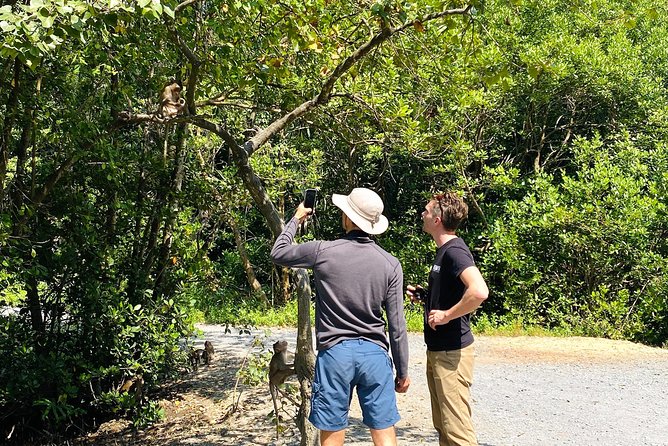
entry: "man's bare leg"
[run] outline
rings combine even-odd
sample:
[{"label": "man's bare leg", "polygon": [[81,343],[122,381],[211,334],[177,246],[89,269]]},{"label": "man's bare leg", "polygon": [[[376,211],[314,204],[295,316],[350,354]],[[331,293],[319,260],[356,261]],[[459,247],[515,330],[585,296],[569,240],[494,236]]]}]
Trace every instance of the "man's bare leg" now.
[{"label": "man's bare leg", "polygon": [[395,446],[397,445],[395,429],[394,426],[388,428],[379,430],[371,429],[370,430],[374,446]]},{"label": "man's bare leg", "polygon": [[337,431],[330,431],[320,430],[320,446],[341,446],[344,444],[345,434],[345,429]]}]

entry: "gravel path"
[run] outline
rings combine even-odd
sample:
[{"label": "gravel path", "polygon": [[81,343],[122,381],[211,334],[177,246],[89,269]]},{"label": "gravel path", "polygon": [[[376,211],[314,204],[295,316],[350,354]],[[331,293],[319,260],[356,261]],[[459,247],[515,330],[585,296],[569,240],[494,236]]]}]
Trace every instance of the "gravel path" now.
[{"label": "gravel path", "polygon": [[[478,337],[476,343],[476,363],[474,383],[472,390],[474,423],[481,446],[595,445],[668,445],[668,350],[656,349],[623,341],[583,338],[516,338]],[[402,419],[396,427],[400,444],[438,444],[437,438],[431,424],[428,392],[424,374],[426,358],[421,334],[409,334],[411,356],[410,373],[412,384],[408,393],[398,395],[398,404]],[[265,331],[254,331],[251,335],[225,334],[221,326],[202,325],[203,338],[212,340],[217,350],[217,358],[224,356],[242,358],[255,338],[262,338],[266,347],[278,339],[286,339],[294,352],[295,330],[272,329],[268,337]],[[346,441],[348,445],[372,445],[367,428],[362,425],[359,407],[354,396]],[[269,434],[265,438],[254,436],[224,438],[221,444],[271,444],[298,445],[298,438],[293,430],[284,434],[277,443]],[[271,404],[265,397],[253,398],[251,411],[257,411],[265,416]],[[265,428],[271,429],[271,420],[265,420]]]},{"label": "gravel path", "polygon": [[668,361],[654,363],[586,365],[568,364],[481,365],[478,369],[474,394],[474,419],[481,445],[664,445],[668,445],[668,373]]}]

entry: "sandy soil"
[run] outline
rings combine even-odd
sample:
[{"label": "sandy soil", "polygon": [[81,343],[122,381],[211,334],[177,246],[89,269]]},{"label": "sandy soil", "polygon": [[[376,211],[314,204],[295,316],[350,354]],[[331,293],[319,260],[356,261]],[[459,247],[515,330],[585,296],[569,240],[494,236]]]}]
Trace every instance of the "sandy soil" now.
[{"label": "sandy soil", "polygon": [[[126,421],[113,421],[103,424],[98,431],[76,441],[77,445],[158,445],[162,446],[183,445],[207,446],[212,445],[299,445],[299,433],[291,417],[295,414],[295,408],[285,399],[281,435],[277,441],[271,400],[267,386],[247,387],[238,382],[236,375],[244,359],[267,351],[275,339],[288,339],[294,352],[294,332],[281,329],[273,330],[268,334],[259,330],[251,335],[225,334],[220,326],[202,325],[204,335],[199,344],[210,338],[217,351],[212,363],[164,389],[160,403],[166,415],[163,421],[145,430],[134,432]],[[575,337],[570,338],[520,337],[481,337],[476,339],[476,367],[515,367],[519,364],[536,364],[563,365],[583,363],[603,366],[642,362],[665,362],[668,366],[668,350],[653,348],[624,341]],[[425,354],[420,334],[411,334],[411,377],[413,382],[407,394],[397,396],[402,420],[397,426],[398,436],[401,444],[434,444],[435,438],[430,422],[429,402],[424,375]],[[368,432],[361,424],[358,404],[354,401],[351,410],[351,426],[347,435],[347,444],[358,445],[371,444]]]}]

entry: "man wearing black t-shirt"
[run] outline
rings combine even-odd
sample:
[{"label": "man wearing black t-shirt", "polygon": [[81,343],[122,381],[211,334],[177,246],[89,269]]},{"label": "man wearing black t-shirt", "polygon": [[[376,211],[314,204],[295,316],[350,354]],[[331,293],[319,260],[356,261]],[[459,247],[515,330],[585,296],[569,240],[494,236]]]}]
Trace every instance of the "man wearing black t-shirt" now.
[{"label": "man wearing black t-shirt", "polygon": [[472,254],[463,240],[454,233],[468,216],[468,208],[464,201],[455,193],[436,194],[427,204],[422,214],[423,230],[432,236],[437,246],[436,257],[430,272],[427,290],[409,285],[406,292],[415,300],[420,300],[425,306],[424,336],[427,347],[427,379],[430,393],[433,424],[439,434],[440,446],[463,445],[478,445],[471,418],[470,389],[473,378],[473,336],[470,329],[469,316],[488,297],[488,288],[479,270],[475,265]]}]

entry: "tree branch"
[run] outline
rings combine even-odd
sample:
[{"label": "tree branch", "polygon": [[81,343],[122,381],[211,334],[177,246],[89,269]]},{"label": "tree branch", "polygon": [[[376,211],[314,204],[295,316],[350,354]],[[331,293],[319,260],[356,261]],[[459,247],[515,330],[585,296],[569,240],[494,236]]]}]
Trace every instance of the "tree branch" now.
[{"label": "tree branch", "polygon": [[121,111],[113,124],[112,128],[118,128],[127,125],[143,123],[147,122],[159,124],[165,124],[175,122],[182,122],[188,120],[188,116],[179,116],[172,118],[162,118],[156,113],[133,113],[129,111]]},{"label": "tree branch", "polygon": [[246,153],[243,148],[238,144],[236,140],[229,132],[226,128],[218,124],[216,124],[200,116],[191,117],[185,119],[196,126],[212,132],[219,136],[229,147],[235,154],[240,153],[247,163],[247,158]]},{"label": "tree branch", "polygon": [[[191,66],[191,71],[188,79],[188,83],[186,89],[186,102],[189,114],[196,114],[195,93],[196,86],[199,79],[199,74],[202,62],[184,41],[176,29],[174,22],[168,15],[163,14],[164,22],[175,44],[188,60]],[[199,0],[187,0],[175,7],[175,15],[179,13],[185,8],[197,2]]]},{"label": "tree branch", "polygon": [[231,107],[255,111],[261,110],[262,111],[277,113],[283,112],[284,110],[277,107],[271,108],[261,108],[255,105],[221,100],[220,101],[212,99],[205,100],[196,102],[197,107],[209,106],[220,107]]},{"label": "tree branch", "polygon": [[[246,143],[247,156],[251,156],[255,151],[264,144],[274,135],[279,132],[296,119],[307,113],[317,106],[325,104],[330,100],[335,83],[354,65],[371,51],[396,34],[412,26],[416,20],[406,23],[396,28],[385,28],[359,47],[338,65],[324,83],[319,93],[313,98],[303,103],[259,132]],[[419,21],[423,23],[449,15],[465,15],[470,13],[471,5],[461,8],[453,9],[425,15]]]},{"label": "tree branch", "polygon": [[314,100],[308,100],[297,107],[282,117],[274,121],[267,127],[258,132],[254,137],[249,140],[246,146],[247,152],[247,156],[251,156],[254,152],[256,150],[264,144],[274,135],[282,130],[290,124],[291,122],[307,113],[317,105]]},{"label": "tree branch", "polygon": [[177,5],[174,10],[175,14],[175,15],[180,13],[183,9],[196,3],[201,0],[187,0]]},{"label": "tree branch", "polygon": [[[57,170],[50,175],[41,189],[31,199],[32,203],[36,205],[41,204],[46,197],[60,179],[64,175],[65,171],[69,169],[78,159],[78,155],[73,155],[68,158],[59,166]],[[82,147],[82,150],[86,150],[86,147]]]}]

